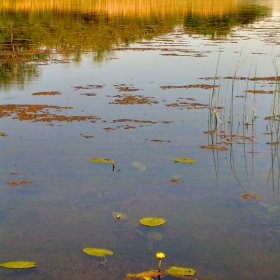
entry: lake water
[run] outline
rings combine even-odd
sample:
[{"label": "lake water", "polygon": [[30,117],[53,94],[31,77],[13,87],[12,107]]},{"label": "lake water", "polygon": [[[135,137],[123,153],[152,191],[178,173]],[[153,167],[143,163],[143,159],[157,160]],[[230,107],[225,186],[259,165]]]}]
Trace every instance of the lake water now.
[{"label": "lake water", "polygon": [[[157,268],[156,252],[163,251],[167,256],[162,261],[162,271],[171,266],[193,268],[197,272],[191,279],[243,280],[280,279],[280,205],[279,145],[279,109],[280,5],[278,1],[191,1],[160,0],[100,1],[8,1],[0,3],[0,118],[0,145],[1,149],[0,172],[0,263],[19,260],[35,261],[37,268],[22,270],[0,269],[0,279],[55,279],[59,280],[98,279],[125,279],[127,273],[138,273]],[[82,250],[86,247],[107,248],[115,253],[105,259],[87,255]],[[138,221],[146,216],[165,218],[166,224],[156,227],[144,227]],[[114,165],[89,162],[89,158],[102,158],[114,160]],[[191,158],[197,161],[193,164],[174,162],[174,158]],[[180,279],[173,275],[163,279]],[[114,212],[122,213],[119,221]]]}]

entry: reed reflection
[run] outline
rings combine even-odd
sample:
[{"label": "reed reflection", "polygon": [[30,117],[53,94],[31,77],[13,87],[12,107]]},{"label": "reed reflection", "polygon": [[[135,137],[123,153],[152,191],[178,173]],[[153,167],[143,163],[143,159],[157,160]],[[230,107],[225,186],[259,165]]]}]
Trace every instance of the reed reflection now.
[{"label": "reed reflection", "polygon": [[[217,77],[220,56],[219,56],[215,75],[212,79],[215,86],[219,85],[218,90],[214,87],[209,101],[208,130],[204,132],[208,137],[208,144],[200,147],[212,151],[213,161],[215,168],[217,186],[219,186],[221,178],[220,177],[221,160],[228,165],[242,193],[241,199],[253,198],[258,199],[262,197],[255,192],[266,191],[260,186],[260,182],[266,173],[266,179],[263,183],[263,187],[270,186],[270,195],[266,199],[276,200],[280,189],[280,165],[278,149],[280,143],[279,136],[279,103],[275,100],[279,100],[279,89],[278,68],[276,69],[274,77],[256,77],[257,70],[251,77],[251,67],[247,77],[238,77],[237,73],[241,65],[238,62],[234,75],[226,77]],[[271,102],[271,108],[267,112],[268,116],[257,117],[256,95],[267,92],[264,90],[258,90],[256,81],[263,81],[268,79],[274,85],[274,89],[266,99]],[[224,80],[228,80],[227,88],[228,92],[221,96],[220,88]],[[245,88],[244,93],[240,93],[240,89],[235,85],[243,80],[244,84],[239,88]],[[261,159],[266,168],[265,170],[257,164]],[[258,117],[269,122],[258,121]],[[253,63],[257,58],[253,56],[251,66]],[[260,132],[264,125],[266,132]],[[268,144],[270,153],[266,153]],[[251,86],[255,90],[248,90]],[[267,140],[266,136],[270,137],[270,141]],[[278,64],[274,60],[274,66]],[[260,158],[263,153],[265,157]],[[251,92],[251,96],[247,95]]]}]

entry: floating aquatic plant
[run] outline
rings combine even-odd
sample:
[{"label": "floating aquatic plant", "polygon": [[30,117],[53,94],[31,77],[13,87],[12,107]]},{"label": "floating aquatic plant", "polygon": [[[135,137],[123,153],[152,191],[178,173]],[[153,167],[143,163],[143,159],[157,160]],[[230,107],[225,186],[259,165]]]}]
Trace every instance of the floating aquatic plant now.
[{"label": "floating aquatic plant", "polygon": [[0,132],[0,136],[5,136],[5,133],[4,132]]},{"label": "floating aquatic plant", "polygon": [[133,161],[131,164],[133,167],[138,168],[139,168],[140,171],[145,171],[146,170],[146,166],[142,164],[142,163],[137,161]]},{"label": "floating aquatic plant", "polygon": [[166,270],[168,274],[175,276],[191,276],[195,275],[196,271],[195,270],[191,268],[186,268],[173,266],[171,267],[170,267]]},{"label": "floating aquatic plant", "polygon": [[149,233],[148,232],[148,237],[149,239],[153,239],[157,241],[163,240],[162,239],[163,237],[161,233],[154,231]]},{"label": "floating aquatic plant", "polygon": [[91,158],[87,160],[90,162],[98,163],[107,164],[114,164],[114,160],[112,160],[104,158]]},{"label": "floating aquatic plant", "polygon": [[37,266],[35,262],[27,261],[13,261],[9,262],[1,263],[0,266],[1,267],[9,269],[26,269],[35,268]]},{"label": "floating aquatic plant", "polygon": [[139,220],[140,224],[142,224],[144,226],[150,227],[154,227],[162,225],[166,223],[166,220],[162,218],[158,217],[145,217]]},{"label": "floating aquatic plant", "polygon": [[105,257],[107,255],[113,255],[113,252],[109,250],[101,248],[96,248],[88,247],[83,249],[83,252],[89,255],[95,256],[98,257]]},{"label": "floating aquatic plant", "polygon": [[271,213],[276,212],[278,210],[278,206],[272,206],[268,208],[267,211]]},{"label": "floating aquatic plant", "polygon": [[176,163],[180,162],[181,163],[186,163],[191,164],[196,163],[196,160],[191,158],[174,158],[174,162]]},{"label": "floating aquatic plant", "polygon": [[91,158],[87,160],[90,162],[104,164],[112,164],[112,170],[113,172],[115,168],[114,161],[114,160],[103,158]]}]

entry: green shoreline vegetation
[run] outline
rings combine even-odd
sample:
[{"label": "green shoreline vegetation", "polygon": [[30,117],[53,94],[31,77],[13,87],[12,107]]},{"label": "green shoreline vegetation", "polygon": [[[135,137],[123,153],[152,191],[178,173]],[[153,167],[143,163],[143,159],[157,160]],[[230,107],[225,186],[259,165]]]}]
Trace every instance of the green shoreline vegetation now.
[{"label": "green shoreline vegetation", "polygon": [[[81,5],[80,1],[60,1],[56,2],[42,1],[5,1],[0,7],[0,59],[1,87],[8,89],[11,84],[17,84],[21,87],[26,83],[39,75],[36,64],[41,63],[46,63],[51,59],[53,54],[61,54],[62,61],[70,59],[79,62],[82,52],[91,52],[95,54],[94,61],[99,62],[110,58],[111,49],[120,45],[127,46],[138,41],[149,40],[157,36],[173,31],[175,26],[183,26],[187,34],[197,34],[207,36],[211,38],[227,36],[232,28],[241,24],[247,24],[272,13],[267,7],[251,6],[245,6],[235,1],[214,1],[213,6],[200,1],[193,3],[189,0],[185,3],[178,3],[174,0],[154,1],[149,6],[146,0],[138,2],[130,1],[123,1],[117,3],[113,1],[87,1]],[[33,64],[25,64],[30,61]]]}]

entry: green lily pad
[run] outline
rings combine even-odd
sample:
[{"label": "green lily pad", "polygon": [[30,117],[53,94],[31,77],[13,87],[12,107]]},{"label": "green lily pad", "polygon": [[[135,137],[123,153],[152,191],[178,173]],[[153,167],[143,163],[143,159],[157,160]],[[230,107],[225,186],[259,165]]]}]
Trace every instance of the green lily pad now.
[{"label": "green lily pad", "polygon": [[5,133],[4,132],[0,132],[0,136],[5,136]]},{"label": "green lily pad", "polygon": [[2,263],[1,262],[0,267],[11,269],[26,269],[35,268],[37,266],[35,262],[25,261],[10,261],[12,262],[8,262]]},{"label": "green lily pad", "polygon": [[166,270],[168,274],[176,276],[191,276],[195,275],[196,271],[194,269],[190,268],[185,268],[173,266],[171,267],[170,267]]},{"label": "green lily pad", "polygon": [[138,168],[139,168],[140,171],[145,171],[146,170],[146,166],[142,164],[142,163],[137,161],[133,161],[131,164],[133,167]]},{"label": "green lily pad", "polygon": [[260,202],[260,205],[266,208],[270,207],[272,205],[268,204],[265,203],[261,202]]},{"label": "green lily pad", "polygon": [[196,163],[196,160],[191,158],[174,158],[174,162],[177,163],[178,162],[191,164]]},{"label": "green lily pad", "polygon": [[117,220],[127,220],[128,216],[126,214],[119,212],[112,212],[112,216]]},{"label": "green lily pad", "polygon": [[83,252],[89,255],[90,255],[98,257],[105,257],[107,255],[113,255],[113,252],[109,250],[101,248],[94,248],[88,247],[83,249]]},{"label": "green lily pad", "polygon": [[277,211],[278,210],[278,206],[272,206],[267,209],[268,211],[268,212],[272,213]]},{"label": "green lily pad", "polygon": [[145,171],[146,170],[146,166],[144,165],[143,165],[138,169],[141,171]]},{"label": "green lily pad", "polygon": [[161,233],[154,231],[149,233],[148,232],[148,237],[149,239],[153,239],[157,241],[163,240],[162,239],[163,237]]},{"label": "green lily pad", "polygon": [[143,226],[152,227],[158,226],[162,225],[166,223],[166,220],[162,218],[158,217],[145,217],[139,220],[139,221]]},{"label": "green lily pad", "polygon": [[98,163],[109,164],[114,164],[114,160],[107,159],[103,158],[92,158],[87,160],[90,162]]}]

